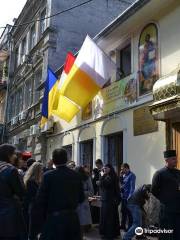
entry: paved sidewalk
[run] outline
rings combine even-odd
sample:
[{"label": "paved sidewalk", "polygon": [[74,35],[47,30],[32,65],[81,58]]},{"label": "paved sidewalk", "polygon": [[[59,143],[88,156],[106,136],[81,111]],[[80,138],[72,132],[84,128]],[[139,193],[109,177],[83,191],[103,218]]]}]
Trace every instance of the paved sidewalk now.
[{"label": "paved sidewalk", "polygon": [[[99,234],[98,227],[93,227],[91,231],[85,236],[86,238],[86,240],[101,240],[101,238]],[[120,237],[119,240],[121,239]]]},{"label": "paved sidewalk", "polygon": [[[87,234],[85,235],[86,239],[87,240],[101,240],[101,238],[98,231],[98,227],[93,227],[91,231]],[[149,240],[157,240],[157,238],[148,237]],[[120,237],[118,238],[117,239],[117,240],[121,240],[123,238]],[[120,233],[122,234],[123,237],[124,232]]]}]

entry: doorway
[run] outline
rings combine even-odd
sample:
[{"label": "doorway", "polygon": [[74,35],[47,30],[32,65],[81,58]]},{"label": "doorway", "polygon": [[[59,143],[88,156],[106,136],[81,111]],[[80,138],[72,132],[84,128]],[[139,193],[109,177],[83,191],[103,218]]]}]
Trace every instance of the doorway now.
[{"label": "doorway", "polygon": [[180,123],[174,123],[173,126],[173,149],[177,150],[176,151],[178,163],[177,164],[177,168],[179,168],[180,170]]},{"label": "doorway", "polygon": [[80,143],[80,165],[85,165],[89,166],[90,170],[90,172],[92,172],[93,166],[93,139],[89,140],[81,142]]},{"label": "doorway", "polygon": [[121,165],[123,162],[123,132],[118,132],[120,133],[117,133],[105,136],[104,156],[104,162],[106,163],[110,163],[115,169],[118,175],[120,171]]},{"label": "doorway", "polygon": [[74,160],[72,158],[72,145],[67,145],[62,147],[67,151],[68,161]]}]

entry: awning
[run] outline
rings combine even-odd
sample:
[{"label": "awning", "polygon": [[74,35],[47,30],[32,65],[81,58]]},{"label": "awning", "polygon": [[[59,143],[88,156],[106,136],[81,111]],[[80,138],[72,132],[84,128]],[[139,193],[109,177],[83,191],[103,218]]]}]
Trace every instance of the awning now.
[{"label": "awning", "polygon": [[152,114],[156,120],[166,120],[172,118],[174,118],[180,116],[180,73],[179,69],[177,70],[176,70],[170,74],[162,78],[161,78],[155,83],[153,87],[153,91],[154,103],[150,106],[150,110]]}]

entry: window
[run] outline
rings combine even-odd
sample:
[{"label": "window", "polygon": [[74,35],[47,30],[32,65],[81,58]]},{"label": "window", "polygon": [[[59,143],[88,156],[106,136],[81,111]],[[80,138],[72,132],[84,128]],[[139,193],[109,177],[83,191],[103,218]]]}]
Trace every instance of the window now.
[{"label": "window", "polygon": [[18,46],[15,50],[14,55],[14,65],[15,69],[18,67],[19,63],[19,48]]},{"label": "window", "polygon": [[25,102],[25,109],[26,109],[31,106],[32,100],[32,95],[31,97],[32,91],[32,82],[33,81],[29,80],[25,83],[25,100],[24,98]]},{"label": "window", "polygon": [[21,112],[23,109],[23,89],[22,87],[19,91],[19,111]]},{"label": "window", "polygon": [[15,95],[15,104],[16,102],[15,107],[15,115],[18,115],[23,109],[23,91],[21,87],[20,90],[19,88]]},{"label": "window", "polygon": [[121,79],[131,74],[131,44],[128,44],[128,45],[120,50],[120,79]]},{"label": "window", "polygon": [[22,43],[21,54],[23,57],[26,53],[26,48],[27,44],[26,37],[22,40]]},{"label": "window", "polygon": [[46,19],[44,19],[46,16],[46,9],[45,9],[41,12],[40,19],[42,19],[40,22],[40,35],[42,35],[46,28]]},{"label": "window", "polygon": [[41,82],[42,78],[42,69],[40,70],[35,73],[34,84],[34,98],[33,102],[36,103],[39,101],[40,97],[40,91],[37,90],[37,89]]},{"label": "window", "polygon": [[21,56],[22,56],[26,55],[27,41],[26,37],[25,37],[22,42],[21,52]]},{"label": "window", "polygon": [[10,121],[12,117],[12,97],[11,95],[8,99],[7,112],[7,120]]},{"label": "window", "polygon": [[14,108],[15,104],[15,95],[12,95],[10,98],[8,108],[8,116],[10,121],[11,119],[11,118],[15,116],[15,106]]},{"label": "window", "polygon": [[35,24],[34,24],[31,29],[30,36],[30,51],[35,45],[36,35],[35,28]]},{"label": "window", "polygon": [[139,94],[140,96],[151,92],[154,84],[155,82],[159,77],[159,69],[158,48],[158,30],[155,24],[154,23],[150,23],[143,29],[140,35],[139,42],[139,72],[138,70],[139,76]]},{"label": "window", "polygon": [[82,120],[87,120],[92,118],[92,100],[82,111],[82,117],[81,115]]},{"label": "window", "polygon": [[18,115],[19,113],[19,106],[20,108],[19,104],[20,100],[19,102],[20,98],[19,91],[15,93],[15,104],[16,102],[15,107],[15,115]]}]

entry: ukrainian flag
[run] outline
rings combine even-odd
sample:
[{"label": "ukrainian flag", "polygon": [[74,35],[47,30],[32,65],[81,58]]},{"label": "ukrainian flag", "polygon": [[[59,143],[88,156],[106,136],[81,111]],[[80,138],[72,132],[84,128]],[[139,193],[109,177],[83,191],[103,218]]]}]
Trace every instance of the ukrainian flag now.
[{"label": "ukrainian flag", "polygon": [[48,67],[47,72],[47,78],[45,84],[45,88],[43,100],[42,107],[42,113],[41,124],[41,128],[47,123],[48,119],[52,114],[54,99],[56,95],[58,84],[58,79],[54,72]]}]

